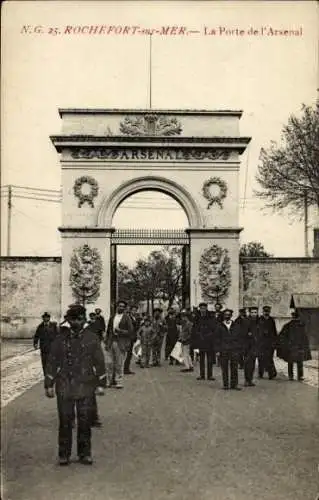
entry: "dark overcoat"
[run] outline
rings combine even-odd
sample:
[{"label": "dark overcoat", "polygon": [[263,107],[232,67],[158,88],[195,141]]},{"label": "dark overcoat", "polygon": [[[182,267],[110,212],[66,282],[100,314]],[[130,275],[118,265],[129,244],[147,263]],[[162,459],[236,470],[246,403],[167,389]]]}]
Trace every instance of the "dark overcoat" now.
[{"label": "dark overcoat", "polygon": [[43,322],[40,323],[36,330],[33,340],[34,347],[38,347],[38,343],[41,351],[45,353],[49,353],[52,342],[54,341],[57,335],[58,331],[57,323],[51,321],[46,324]]},{"label": "dark overcoat", "polygon": [[215,337],[217,329],[217,323],[214,317],[208,313],[203,316],[199,314],[195,317],[192,329],[191,344],[193,349],[197,349],[207,351],[215,351]]},{"label": "dark overcoat", "polygon": [[258,342],[258,349],[260,353],[270,352],[277,348],[278,337],[277,330],[275,321],[273,317],[265,318],[264,316],[260,316],[259,321],[258,327],[259,331]]},{"label": "dark overcoat", "polygon": [[81,331],[77,333],[73,331],[69,325],[60,326],[60,331],[53,343],[52,343],[49,357],[45,373],[45,388],[52,388],[55,384],[56,392],[66,398],[79,399],[93,396],[95,390],[97,386],[105,386],[106,380],[106,373],[104,357],[99,340],[96,334],[92,332],[89,326],[85,326]]},{"label": "dark overcoat", "polygon": [[278,339],[277,356],[288,362],[296,362],[311,360],[311,352],[309,346],[309,342],[304,323],[298,319],[293,319],[284,325],[279,335]]},{"label": "dark overcoat", "polygon": [[240,354],[244,349],[244,336],[243,332],[238,323],[232,321],[229,330],[224,323],[219,323],[218,326],[216,338],[216,351],[222,353],[231,352]]}]

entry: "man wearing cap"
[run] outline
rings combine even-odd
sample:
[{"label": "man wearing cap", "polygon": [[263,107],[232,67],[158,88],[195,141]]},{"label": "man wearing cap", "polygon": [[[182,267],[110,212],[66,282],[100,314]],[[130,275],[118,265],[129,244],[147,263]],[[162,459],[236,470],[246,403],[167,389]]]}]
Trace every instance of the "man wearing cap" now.
[{"label": "man wearing cap", "polygon": [[217,340],[217,350],[220,354],[220,359],[223,382],[223,387],[225,390],[229,389],[229,368],[230,370],[230,389],[237,390],[241,390],[238,386],[238,361],[240,353],[243,351],[243,344],[242,331],[238,324],[235,323],[232,319],[233,311],[230,309],[225,309],[223,322],[218,325]]},{"label": "man wearing cap", "polygon": [[275,349],[277,345],[277,330],[274,318],[270,316],[271,310],[271,306],[263,306],[263,313],[260,318],[259,324],[260,336],[258,362],[258,366],[259,378],[263,378],[264,372],[268,372],[268,377],[270,381],[277,376],[277,371],[274,362],[273,358]]},{"label": "man wearing cap", "polygon": [[255,369],[256,359],[258,353],[259,341],[259,324],[258,307],[253,306],[249,308],[248,329],[245,333],[244,342],[245,347],[244,360],[244,364],[245,386],[252,387],[256,385],[253,382],[253,378]]},{"label": "man wearing cap", "polygon": [[117,305],[116,313],[110,317],[107,328],[105,344],[106,350],[110,353],[112,360],[112,376],[109,382],[111,385],[119,389],[123,389],[124,371],[124,363],[133,338],[135,334],[132,322],[129,314],[125,312],[128,304],[124,301],[119,301]]},{"label": "man wearing cap", "polygon": [[50,321],[51,315],[46,311],[42,316],[42,322],[38,326],[36,330],[35,334],[33,338],[33,345],[36,350],[39,345],[40,349],[41,359],[44,376],[45,376],[46,365],[50,351],[51,346],[58,332],[57,323]]},{"label": "man wearing cap", "polygon": [[139,329],[141,320],[139,316],[137,307],[134,304],[130,309],[129,313],[132,323],[134,334],[131,340],[131,341],[126,357],[124,364],[124,374],[129,375],[133,375],[134,373],[130,368],[133,352],[133,347],[137,339],[137,333]]},{"label": "man wearing cap", "polygon": [[96,331],[101,341],[102,341],[105,334],[106,326],[105,320],[101,313],[102,313],[101,309],[100,308],[96,308],[94,312],[95,312],[95,315]]},{"label": "man wearing cap", "polygon": [[101,394],[106,381],[105,364],[104,357],[99,340],[86,323],[86,309],[80,305],[71,306],[66,315],[67,322],[60,328],[60,333],[52,344],[46,370],[45,385],[47,397],[54,398],[54,385],[56,390],[59,419],[59,465],[69,465],[72,447],[72,423],[74,415],[74,406],[76,409],[78,426],[77,427],[77,451],[80,463],[87,465],[92,465],[91,448],[91,428],[92,408],[95,389]]},{"label": "man wearing cap", "polygon": [[162,312],[163,312],[161,308],[155,308],[153,312],[153,317],[152,326],[154,334],[152,345],[152,366],[156,367],[161,366],[161,354],[163,343],[164,338],[167,330],[166,322],[162,319]]},{"label": "man wearing cap", "polygon": [[[192,347],[199,350],[200,370],[200,374],[197,380],[204,380],[207,372],[207,380],[215,380],[213,376],[213,354],[215,350],[215,334],[217,330],[217,322],[213,315],[208,313],[208,307],[206,303],[203,302],[198,305],[199,313],[195,318],[192,329]],[[207,369],[205,371],[205,364]]]},{"label": "man wearing cap", "polygon": [[[241,308],[240,310],[239,308],[239,314],[235,321],[236,324],[238,325],[242,332],[242,337],[246,339],[248,332],[248,324],[249,322],[247,316],[246,310],[245,308]],[[241,352],[239,356],[239,368],[242,369],[244,368],[244,352]]]}]

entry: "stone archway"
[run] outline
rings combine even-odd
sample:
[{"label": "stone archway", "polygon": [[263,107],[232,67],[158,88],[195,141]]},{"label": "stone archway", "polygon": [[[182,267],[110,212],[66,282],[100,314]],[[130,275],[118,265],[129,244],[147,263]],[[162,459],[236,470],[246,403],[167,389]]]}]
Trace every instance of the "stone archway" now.
[{"label": "stone archway", "polygon": [[[120,204],[129,196],[140,191],[149,190],[161,191],[174,198],[182,207],[188,218],[189,226],[186,232],[190,254],[190,302],[193,306],[203,299],[212,302],[216,299],[208,293],[213,281],[216,290],[216,272],[221,276],[219,290],[226,290],[224,303],[236,310],[239,304],[239,202],[238,179],[241,155],[249,143],[251,138],[239,136],[239,123],[243,112],[234,110],[192,110],[60,109],[59,113],[63,121],[62,134],[50,137],[60,157],[63,189],[62,204],[62,225],[60,229],[62,237],[62,310],[74,300],[74,285],[82,265],[89,284],[94,282],[96,287],[90,286],[91,303],[100,306],[107,315],[110,311],[112,246],[115,238],[112,226],[113,215]],[[72,280],[72,265],[77,268]],[[88,192],[81,191],[84,183]]]},{"label": "stone archway", "polygon": [[97,216],[97,227],[111,227],[114,214],[121,203],[128,197],[141,191],[152,190],[162,192],[170,196],[176,200],[184,210],[188,219],[190,229],[194,229],[203,227],[203,221],[199,210],[192,197],[184,187],[168,179],[155,176],[148,176],[130,180],[121,184],[109,197],[105,197],[100,206]]}]

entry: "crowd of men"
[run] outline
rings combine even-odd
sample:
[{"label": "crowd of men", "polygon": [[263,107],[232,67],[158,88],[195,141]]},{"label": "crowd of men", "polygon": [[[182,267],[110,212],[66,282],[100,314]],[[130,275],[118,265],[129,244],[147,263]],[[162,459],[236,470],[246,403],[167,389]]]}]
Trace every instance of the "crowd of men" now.
[{"label": "crowd of men", "polygon": [[[122,389],[125,375],[132,375],[131,364],[134,346],[141,345],[137,361],[141,368],[160,367],[162,362],[161,355],[164,346],[165,358],[169,364],[183,364],[182,372],[193,372],[195,356],[199,357],[199,371],[198,380],[214,380],[213,368],[216,364],[221,370],[224,390],[242,390],[238,385],[238,369],[244,369],[245,387],[253,387],[255,367],[258,360],[258,377],[262,379],[266,373],[270,381],[278,375],[274,362],[274,352],[288,363],[288,375],[290,380],[294,379],[293,366],[297,363],[297,380],[303,380],[303,361],[311,358],[305,326],[294,310],[291,320],[285,324],[279,335],[269,306],[264,306],[259,317],[257,307],[251,307],[248,315],[246,309],[240,309],[238,317],[233,320],[233,311],[216,304],[213,312],[209,311],[206,303],[200,303],[198,307],[180,312],[170,309],[165,318],[161,308],[155,308],[152,316],[139,312],[136,306],[129,308],[124,301],[119,301],[115,312],[106,323],[99,308],[89,314],[88,322],[85,308],[79,304],[70,305],[62,323],[51,322],[50,314],[44,313],[34,336],[34,348],[40,347],[46,396],[52,399],[56,392],[59,421],[59,465],[69,465],[72,446],[72,430],[77,420],[77,449],[79,460],[82,464],[91,465],[91,428],[102,426],[98,414],[96,394],[102,395],[106,387]],[[179,345],[181,349],[178,356],[175,351]]]}]

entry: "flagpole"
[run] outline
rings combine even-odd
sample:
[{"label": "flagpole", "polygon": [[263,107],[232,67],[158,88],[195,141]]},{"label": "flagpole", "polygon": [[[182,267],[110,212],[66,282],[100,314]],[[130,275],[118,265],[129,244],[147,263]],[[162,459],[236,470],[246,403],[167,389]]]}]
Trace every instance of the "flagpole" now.
[{"label": "flagpole", "polygon": [[149,108],[152,109],[152,34],[150,34],[149,37]]}]

